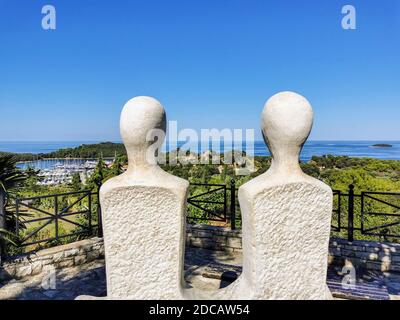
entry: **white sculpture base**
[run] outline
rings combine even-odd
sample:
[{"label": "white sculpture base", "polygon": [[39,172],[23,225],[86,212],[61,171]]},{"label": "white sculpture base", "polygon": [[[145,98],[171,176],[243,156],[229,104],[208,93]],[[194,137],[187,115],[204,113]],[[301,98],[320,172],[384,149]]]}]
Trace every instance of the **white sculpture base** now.
[{"label": "white sculpture base", "polygon": [[188,182],[168,174],[157,168],[157,173],[154,185],[148,182],[151,174],[147,176],[147,183],[140,185],[139,181],[131,179],[130,175],[122,175],[107,182],[101,189],[101,202],[103,213],[104,237],[108,299],[182,299],[184,251],[186,196]]},{"label": "white sculpture base", "polygon": [[245,257],[242,277],[246,279],[246,283],[251,289],[251,299],[326,299],[331,297],[326,284],[327,264],[327,257],[331,220],[329,213],[332,209],[332,190],[319,181],[310,178],[308,182],[302,181],[268,187],[268,178],[260,177],[243,186],[239,191],[239,199],[241,204],[243,220],[243,253]]}]

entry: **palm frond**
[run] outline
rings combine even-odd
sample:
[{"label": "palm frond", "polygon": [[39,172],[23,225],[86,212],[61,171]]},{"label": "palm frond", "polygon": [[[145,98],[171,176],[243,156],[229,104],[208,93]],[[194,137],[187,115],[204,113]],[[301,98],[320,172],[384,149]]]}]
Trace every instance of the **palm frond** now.
[{"label": "palm frond", "polygon": [[17,245],[14,240],[19,237],[13,233],[17,220],[18,219],[20,222],[20,227],[25,228],[24,220],[24,216],[20,214],[17,218],[17,214],[11,210],[8,202],[11,198],[10,199],[10,194],[17,188],[23,185],[28,176],[27,174],[16,167],[16,160],[14,156],[10,154],[0,154],[0,192],[7,194],[6,195],[5,200],[6,203],[3,204],[5,211],[5,223],[6,221],[5,229],[0,229],[0,242],[12,244]]},{"label": "palm frond", "polygon": [[13,244],[13,245],[17,246],[17,244],[16,242],[12,240],[12,238],[16,238],[16,236],[15,234],[4,229],[0,228],[0,240],[2,240],[7,243]]}]

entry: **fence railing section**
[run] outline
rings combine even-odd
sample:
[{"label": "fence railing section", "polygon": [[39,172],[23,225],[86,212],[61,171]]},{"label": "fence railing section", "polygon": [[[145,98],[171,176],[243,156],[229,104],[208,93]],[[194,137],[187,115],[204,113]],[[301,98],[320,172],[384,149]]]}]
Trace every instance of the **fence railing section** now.
[{"label": "fence railing section", "polygon": [[334,190],[334,207],[332,221],[332,233],[337,233],[339,237],[346,238],[350,241],[357,239],[367,239],[372,240],[378,238],[384,241],[392,241],[397,238],[400,238],[400,193],[386,192],[367,192],[355,193],[355,185],[349,185],[347,193]]},{"label": "fence railing section", "polygon": [[[341,205],[341,191],[337,190],[333,190],[334,205],[333,210],[332,222],[331,229],[333,231],[340,232],[341,230],[341,209],[340,211]],[[336,201],[336,205],[335,203]]]},{"label": "fence railing section", "polygon": [[[56,245],[64,238],[70,238],[70,242],[81,236],[102,236],[101,211],[97,193],[88,190],[82,191],[25,198],[8,198],[7,210],[14,215],[15,225],[9,230],[16,235],[14,241],[19,248],[30,247],[44,243]],[[362,192],[358,195],[354,191],[354,186],[350,185],[347,193],[337,190],[333,191],[333,206],[331,231],[336,236],[352,241],[356,238],[368,239],[378,237],[382,240],[387,241],[400,238],[400,193],[382,192]],[[204,184],[192,183],[188,201],[188,212],[187,219],[189,223],[212,223],[216,225],[230,226],[232,230],[241,226],[240,208],[237,197],[237,190],[234,179],[228,185],[220,184]]]},{"label": "fence railing section", "polygon": [[23,198],[21,197],[9,197],[7,205],[7,211],[14,216],[15,226],[11,226],[11,231],[15,236],[14,241],[18,247],[30,247],[44,243],[59,243],[62,239],[67,238],[75,239],[80,236],[102,234],[100,208],[97,193],[93,193],[89,190],[81,191]]},{"label": "fence railing section", "polygon": [[190,195],[187,200],[188,206],[188,213],[187,217],[188,221],[205,221],[224,222],[227,218],[227,189],[226,185],[218,184],[212,184],[190,183]]},{"label": "fence railing section", "polygon": [[[367,192],[361,192],[361,230],[365,235],[376,236],[380,236],[388,238],[400,238],[400,193]],[[384,212],[380,211],[384,209],[386,210]]]},{"label": "fence railing section", "polygon": [[190,183],[190,195],[187,200],[188,206],[188,210],[187,219],[189,223],[195,222],[200,223],[209,223],[211,222],[218,225],[230,225],[232,229],[236,228],[237,219],[236,214],[236,200],[237,202],[235,182],[233,179],[229,185],[221,184],[210,184]]},{"label": "fence railing section", "polygon": [[[356,195],[354,185],[349,185],[347,192],[337,190],[333,190],[333,206],[331,230],[334,235],[352,241],[356,238],[365,239],[370,239],[378,237],[382,240],[389,241],[400,237],[400,193],[382,192],[362,192]],[[194,196],[188,197],[188,222],[199,221],[203,223],[209,223],[222,222],[234,229],[241,224],[240,213],[240,208],[237,197],[237,190],[234,179],[229,185],[190,184],[192,188],[202,188],[206,191],[201,192]],[[215,201],[214,195],[221,191],[219,201]],[[192,208],[193,205],[198,211],[194,212]]]}]

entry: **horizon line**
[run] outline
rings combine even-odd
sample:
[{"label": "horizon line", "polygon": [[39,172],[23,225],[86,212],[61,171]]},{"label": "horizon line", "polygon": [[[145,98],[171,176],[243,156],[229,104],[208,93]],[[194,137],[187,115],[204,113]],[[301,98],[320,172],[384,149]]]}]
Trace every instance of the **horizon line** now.
[{"label": "horizon line", "polygon": [[[92,143],[96,144],[105,143],[114,143],[123,144],[122,140],[111,140],[113,139],[107,140],[108,139],[100,140],[93,140],[87,139],[89,140],[0,140],[0,143]],[[305,142],[365,142],[400,142],[400,139],[309,139]],[[220,142],[224,141],[229,142],[241,142],[240,140],[226,140],[223,139],[219,140],[189,140],[193,143],[198,142]],[[254,142],[264,142],[264,139],[255,139]],[[188,142],[187,140],[179,140],[176,142]],[[165,142],[169,142],[167,139]],[[245,139],[243,142],[247,142]]]}]

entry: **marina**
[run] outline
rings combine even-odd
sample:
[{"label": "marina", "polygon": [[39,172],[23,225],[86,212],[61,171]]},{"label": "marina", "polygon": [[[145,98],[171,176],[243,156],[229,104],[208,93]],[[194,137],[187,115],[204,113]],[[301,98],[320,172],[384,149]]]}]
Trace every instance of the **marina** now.
[{"label": "marina", "polygon": [[[97,159],[42,159],[35,161],[21,162],[17,164],[17,167],[23,170],[30,168],[35,170],[39,170],[38,176],[41,178],[39,185],[54,185],[72,182],[72,178],[74,174],[78,173],[83,184],[93,173],[98,161]],[[108,159],[104,161],[109,166],[112,162],[112,160]]]}]

